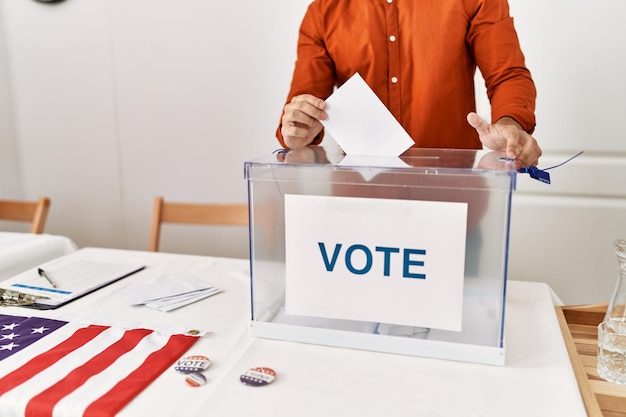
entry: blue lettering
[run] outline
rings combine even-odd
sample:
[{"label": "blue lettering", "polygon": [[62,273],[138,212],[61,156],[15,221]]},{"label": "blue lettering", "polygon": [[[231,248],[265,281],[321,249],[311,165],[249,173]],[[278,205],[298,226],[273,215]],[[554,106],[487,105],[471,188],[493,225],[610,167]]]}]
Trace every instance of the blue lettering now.
[{"label": "blue lettering", "polygon": [[383,252],[384,254],[384,276],[389,276],[390,274],[390,261],[391,253],[399,253],[401,249],[397,248],[387,247],[380,247],[378,246],[374,249],[378,252]]},{"label": "blue lettering", "polygon": [[327,271],[332,272],[336,263],[342,244],[336,244],[335,249],[333,253],[332,258],[329,263],[328,255],[326,251],[325,244],[322,242],[317,242],[320,249],[325,266]]},{"label": "blue lettering", "polygon": [[[361,275],[365,274],[370,271],[372,264],[372,252],[364,245],[356,244],[349,247],[346,252],[345,259],[346,266],[350,272],[354,274]],[[360,270],[355,268],[352,263],[352,255],[355,250],[362,250],[366,257],[366,262],[364,267]]]},{"label": "blue lettering", "polygon": [[[371,271],[373,264],[373,253],[366,245],[360,244],[353,244],[347,248],[344,257],[345,266],[350,273],[357,275],[364,275]],[[415,257],[426,255],[426,249],[418,249],[404,248],[402,251],[402,273],[403,278],[419,279],[426,279],[426,274],[422,273],[416,273],[414,268],[421,267],[425,265],[424,261]],[[340,256],[343,245],[342,243],[335,244],[331,255],[329,253],[324,242],[318,242],[318,246],[320,250],[325,267],[328,272],[334,271]],[[393,254],[400,253],[402,249],[395,247],[375,246],[375,252],[382,253],[383,261],[383,274],[386,278],[391,275],[392,260]],[[355,266],[355,254],[357,261],[364,257],[364,265],[361,267]],[[356,255],[357,252],[361,252],[363,256]]]},{"label": "blue lettering", "polygon": [[408,249],[404,249],[403,275],[404,278],[408,278],[425,279],[427,275],[423,274],[418,274],[409,272],[409,266],[424,266],[424,261],[412,260],[410,255],[425,255],[426,251],[422,249],[410,249],[406,248]]}]

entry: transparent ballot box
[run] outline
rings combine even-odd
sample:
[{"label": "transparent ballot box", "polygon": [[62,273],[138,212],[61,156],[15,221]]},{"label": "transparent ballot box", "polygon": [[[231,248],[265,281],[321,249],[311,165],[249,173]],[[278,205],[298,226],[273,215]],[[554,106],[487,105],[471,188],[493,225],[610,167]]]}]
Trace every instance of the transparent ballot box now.
[{"label": "transparent ballot box", "polygon": [[356,157],[321,147],[313,146],[244,162],[248,191],[250,215],[251,308],[252,312],[250,332],[253,336],[323,345],[498,365],[503,365],[505,358],[504,320],[511,196],[515,188],[516,168],[501,152],[440,149],[411,149],[398,157]]}]

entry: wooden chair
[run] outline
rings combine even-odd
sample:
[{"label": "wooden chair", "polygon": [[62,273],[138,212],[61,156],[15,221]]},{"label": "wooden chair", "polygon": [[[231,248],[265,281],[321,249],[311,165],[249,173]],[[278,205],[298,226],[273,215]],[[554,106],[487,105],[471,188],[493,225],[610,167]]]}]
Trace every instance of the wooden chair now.
[{"label": "wooden chair", "polygon": [[31,228],[30,232],[36,234],[41,234],[44,230],[51,201],[48,197],[40,197],[38,201],[3,200],[0,200],[0,220],[16,221],[27,222],[31,223]]},{"label": "wooden chair", "polygon": [[246,203],[238,204],[218,204],[196,203],[164,202],[163,197],[156,197],[154,202],[148,251],[157,252],[159,248],[161,225],[165,223],[212,225],[238,225],[243,226],[248,225],[248,206]]}]

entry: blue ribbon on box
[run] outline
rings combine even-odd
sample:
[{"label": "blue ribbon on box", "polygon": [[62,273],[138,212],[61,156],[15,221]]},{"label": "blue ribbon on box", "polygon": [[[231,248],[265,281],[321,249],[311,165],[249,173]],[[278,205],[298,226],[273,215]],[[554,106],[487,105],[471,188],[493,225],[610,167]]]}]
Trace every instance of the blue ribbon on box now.
[{"label": "blue ribbon on box", "polygon": [[548,168],[543,169],[539,169],[539,168],[535,166],[531,166],[524,168],[519,169],[518,172],[523,173],[529,173],[530,177],[544,183],[551,184],[550,175],[547,171],[554,168],[561,166],[577,157],[585,151],[580,151],[579,153],[573,156],[565,161],[561,163]]}]

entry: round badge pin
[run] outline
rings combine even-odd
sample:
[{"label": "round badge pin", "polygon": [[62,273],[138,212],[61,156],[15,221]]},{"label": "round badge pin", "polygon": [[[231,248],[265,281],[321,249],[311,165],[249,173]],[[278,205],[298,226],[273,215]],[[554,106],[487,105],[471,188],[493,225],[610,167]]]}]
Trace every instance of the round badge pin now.
[{"label": "round badge pin", "polygon": [[196,355],[192,356],[186,357],[177,361],[175,368],[176,372],[183,374],[188,374],[197,373],[201,372],[205,370],[209,367],[211,363],[208,357],[200,355]]},{"label": "round badge pin", "polygon": [[206,377],[202,374],[197,372],[186,374],[185,381],[189,386],[194,387],[198,387],[204,385],[207,381]]},{"label": "round badge pin", "polygon": [[276,374],[274,370],[270,368],[264,367],[256,367],[248,370],[240,376],[240,380],[243,384],[251,386],[262,386],[267,385],[273,382],[276,378]]}]

